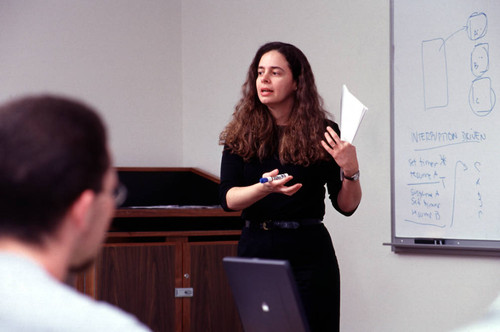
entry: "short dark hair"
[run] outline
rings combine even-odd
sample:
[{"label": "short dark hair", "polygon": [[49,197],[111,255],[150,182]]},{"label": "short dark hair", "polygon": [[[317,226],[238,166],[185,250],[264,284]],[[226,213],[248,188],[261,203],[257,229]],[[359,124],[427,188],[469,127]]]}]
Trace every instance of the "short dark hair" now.
[{"label": "short dark hair", "polygon": [[49,95],[23,97],[0,106],[0,236],[13,236],[27,242],[40,243],[43,235],[52,233],[59,226],[60,220],[83,191],[89,189],[97,193],[101,191],[104,177],[110,166],[110,158],[108,150],[106,129],[103,122],[97,113],[89,107],[78,101],[62,97]]}]

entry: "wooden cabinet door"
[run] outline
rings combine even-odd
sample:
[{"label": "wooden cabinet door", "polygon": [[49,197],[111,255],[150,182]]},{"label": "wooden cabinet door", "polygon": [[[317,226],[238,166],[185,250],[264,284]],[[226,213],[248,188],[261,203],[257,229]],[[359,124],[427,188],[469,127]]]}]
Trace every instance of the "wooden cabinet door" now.
[{"label": "wooden cabinet door", "polygon": [[192,242],[184,243],[183,252],[183,287],[193,287],[193,297],[183,299],[183,332],[234,332],[243,331],[238,313],[222,263],[223,256],[236,256],[237,250],[237,241],[226,241],[222,242]]},{"label": "wooden cabinet door", "polygon": [[175,331],[181,331],[182,327],[182,299],[174,297],[174,289],[182,285],[181,271],[182,263],[182,245],[174,243],[158,244],[139,244],[109,244],[105,245],[96,263],[95,274],[95,298],[115,305],[131,313],[156,332]]}]

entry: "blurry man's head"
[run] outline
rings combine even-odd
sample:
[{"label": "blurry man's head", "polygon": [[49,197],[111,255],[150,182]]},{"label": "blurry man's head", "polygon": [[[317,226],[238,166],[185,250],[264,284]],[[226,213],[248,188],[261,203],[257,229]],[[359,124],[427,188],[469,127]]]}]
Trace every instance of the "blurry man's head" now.
[{"label": "blurry man's head", "polygon": [[35,96],[15,100],[0,107],[0,238],[7,237],[30,244],[43,246],[45,239],[57,233],[63,221],[76,202],[87,202],[89,227],[82,229],[82,236],[78,241],[81,246],[74,254],[74,261],[70,264],[79,265],[85,263],[97,250],[107,228],[114,209],[113,193],[116,186],[116,173],[112,170],[107,144],[107,138],[105,126],[96,112],[78,101],[52,96]]}]

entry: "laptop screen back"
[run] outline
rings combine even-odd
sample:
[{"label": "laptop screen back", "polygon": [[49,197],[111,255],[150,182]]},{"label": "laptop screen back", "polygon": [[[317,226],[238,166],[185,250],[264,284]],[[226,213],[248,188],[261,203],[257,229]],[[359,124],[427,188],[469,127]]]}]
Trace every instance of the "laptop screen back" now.
[{"label": "laptop screen back", "polygon": [[308,332],[307,320],[302,305],[295,281],[288,261],[251,258],[231,257],[224,257],[223,263],[240,315],[245,332]]}]

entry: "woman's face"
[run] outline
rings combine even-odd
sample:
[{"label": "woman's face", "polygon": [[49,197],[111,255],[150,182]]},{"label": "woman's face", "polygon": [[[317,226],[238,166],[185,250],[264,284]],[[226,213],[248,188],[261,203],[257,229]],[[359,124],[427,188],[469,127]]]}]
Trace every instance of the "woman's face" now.
[{"label": "woman's face", "polygon": [[286,59],[282,54],[275,50],[273,50],[264,54],[261,58],[258,67],[258,73],[256,81],[256,86],[258,94],[259,100],[270,109],[283,109],[289,112],[293,105],[295,92],[297,88],[297,85],[293,78],[293,75]]}]

